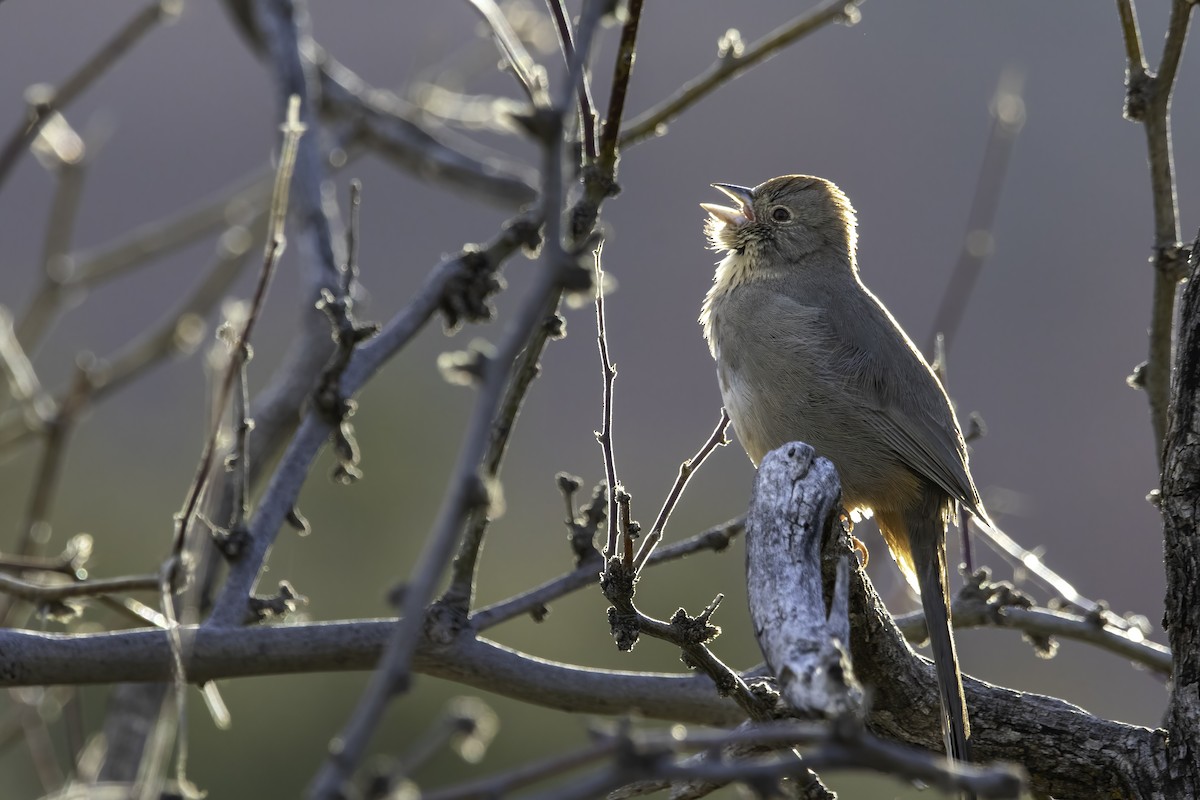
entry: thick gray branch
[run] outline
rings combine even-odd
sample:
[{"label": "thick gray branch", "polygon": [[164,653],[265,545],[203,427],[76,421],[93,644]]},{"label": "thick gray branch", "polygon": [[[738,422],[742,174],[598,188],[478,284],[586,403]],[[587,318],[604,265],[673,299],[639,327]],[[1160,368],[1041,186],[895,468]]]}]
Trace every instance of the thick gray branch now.
[{"label": "thick gray branch", "polygon": [[[414,668],[419,672],[551,708],[590,714],[621,714],[634,711],[650,717],[712,725],[736,724],[745,718],[733,701],[718,697],[706,675],[675,675],[590,669],[536,658],[465,634],[447,645],[422,644],[414,656]],[[394,618],[261,627],[183,628],[187,678],[195,683],[230,677],[326,671],[372,670],[396,625]],[[0,631],[0,686],[84,684],[124,681],[164,681],[170,678],[170,652],[165,632],[153,629],[82,635],[48,634],[8,629]]]},{"label": "thick gray branch", "polygon": [[768,454],[759,467],[747,521],[747,583],[750,612],[757,640],[786,700],[798,711],[832,717],[860,708],[863,694],[853,675],[846,650],[851,635],[848,614],[848,568],[839,568],[834,604],[827,619],[821,572],[821,546],[830,521],[835,517],[840,497],[840,482],[832,462],[817,456],[808,444],[794,443]]},{"label": "thick gray branch", "polygon": [[[1060,798],[1129,797],[1162,798],[1175,796],[1161,788],[1170,753],[1164,732],[1102,719],[1058,699],[1010,690],[964,676],[964,688],[971,717],[975,757],[981,762],[1005,761],[1020,764],[1028,771],[1033,790]],[[871,693],[871,705],[866,720],[869,729],[880,736],[937,751],[942,749],[935,675],[929,660],[915,654],[900,632],[862,569],[855,569],[850,581],[850,652],[855,676]],[[821,489],[829,493],[823,508],[832,509],[837,486],[806,459],[786,456],[788,445],[771,465],[770,484],[787,488],[796,504],[782,519],[792,527],[817,505],[816,496]],[[848,536],[840,534],[826,543],[823,566],[824,585],[833,586],[839,566],[850,553]],[[754,528],[748,519],[748,550],[753,548]],[[832,523],[834,513],[829,509],[818,531]]]}]

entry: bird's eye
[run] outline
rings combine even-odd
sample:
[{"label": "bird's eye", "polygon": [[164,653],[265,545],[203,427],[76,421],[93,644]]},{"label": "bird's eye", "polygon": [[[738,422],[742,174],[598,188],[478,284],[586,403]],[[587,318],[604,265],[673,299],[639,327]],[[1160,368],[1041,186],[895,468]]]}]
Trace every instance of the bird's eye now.
[{"label": "bird's eye", "polygon": [[777,206],[771,210],[771,218],[777,222],[782,223],[791,221],[792,217],[790,210],[783,206]]}]

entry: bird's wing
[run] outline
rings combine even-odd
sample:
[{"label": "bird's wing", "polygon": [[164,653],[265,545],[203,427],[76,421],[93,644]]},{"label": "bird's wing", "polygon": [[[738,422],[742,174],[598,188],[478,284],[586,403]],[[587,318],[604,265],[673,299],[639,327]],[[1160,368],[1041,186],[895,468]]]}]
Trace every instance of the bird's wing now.
[{"label": "bird's wing", "polygon": [[933,481],[973,514],[986,519],[978,493],[969,473],[966,446],[953,410],[940,383],[921,355],[896,322],[876,298],[864,289],[862,304],[830,315],[840,359],[853,367],[846,371],[847,388],[856,393],[865,406],[875,412],[870,418],[870,423],[881,439],[915,472]]}]

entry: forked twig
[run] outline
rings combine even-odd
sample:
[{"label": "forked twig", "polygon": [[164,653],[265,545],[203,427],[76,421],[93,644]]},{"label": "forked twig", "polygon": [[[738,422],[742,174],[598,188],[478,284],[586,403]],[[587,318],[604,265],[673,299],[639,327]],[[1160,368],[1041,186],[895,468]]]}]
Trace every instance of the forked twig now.
[{"label": "forked twig", "polygon": [[731,421],[727,411],[723,408],[719,422],[710,436],[695,455],[681,464],[678,475],[648,535],[642,544],[634,561],[634,570],[638,574],[661,540],[667,522],[692,476],[716,447],[728,444],[726,432]]},{"label": "forked twig", "polygon": [[1162,458],[1169,400],[1175,304],[1178,285],[1186,273],[1187,248],[1180,241],[1169,111],[1172,91],[1192,12],[1197,4],[1189,0],[1173,0],[1161,59],[1157,70],[1151,73],[1146,63],[1133,0],[1117,0],[1127,60],[1125,118],[1143,124],[1147,139],[1154,217],[1154,231],[1151,260],[1154,267],[1154,284],[1147,360],[1135,370],[1129,382],[1146,390],[1150,408],[1156,456]]},{"label": "forked twig", "polygon": [[300,137],[306,130],[300,120],[300,98],[294,94],[289,101],[286,118],[281,127],[283,138],[271,202],[263,263],[247,316],[233,343],[230,362],[222,378],[216,397],[216,410],[196,472],[181,511],[177,516],[171,554],[176,558],[182,551],[186,532],[196,511],[210,472],[222,423],[222,411],[227,404],[242,362],[248,359],[250,341],[254,327],[259,318],[275,268],[286,246],[285,227],[290,186]]}]

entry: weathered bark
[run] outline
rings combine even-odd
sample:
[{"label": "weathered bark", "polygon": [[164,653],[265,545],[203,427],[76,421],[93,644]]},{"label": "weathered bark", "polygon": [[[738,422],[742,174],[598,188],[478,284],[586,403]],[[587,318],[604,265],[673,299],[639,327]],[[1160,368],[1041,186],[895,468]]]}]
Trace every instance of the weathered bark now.
[{"label": "weathered bark", "polygon": [[833,463],[816,455],[810,446],[797,443],[769,453],[760,465],[747,520],[747,579],[749,608],[756,638],[772,673],[778,678],[780,691],[792,707],[807,714],[834,717],[862,707],[862,692],[850,669],[846,650],[849,640],[847,568],[840,569],[830,612],[826,613],[821,570],[821,549],[831,520],[835,517],[840,499],[840,485]]},{"label": "weathered bark", "polygon": [[[1178,753],[1168,753],[1166,732],[1102,719],[1059,699],[1006,689],[964,676],[976,761],[1019,763],[1029,774],[1032,789],[1057,798],[1177,798],[1197,795],[1165,790],[1167,760],[1189,757],[1181,744]],[[751,606],[770,609],[788,601],[797,608],[812,591],[812,574],[803,574],[802,565],[814,557],[805,551],[827,531],[836,531],[838,487],[835,474],[802,443],[792,443],[767,456],[762,465],[770,475],[760,475],[747,521],[748,563],[755,566],[750,575]],[[900,632],[864,572],[857,568],[851,576],[849,606],[851,664],[855,678],[869,691],[868,728],[883,737],[941,752],[940,708],[932,662],[914,652]],[[757,625],[761,640],[777,675],[787,672],[788,654],[797,655],[796,645],[820,636],[837,637],[845,624],[826,620],[826,608],[841,605],[830,600],[838,566],[851,556],[848,534],[842,533],[825,542],[822,570],[827,597],[793,613],[806,619],[786,621],[770,610],[753,612]],[[806,686],[799,707],[820,696],[830,683]],[[764,552],[774,547],[776,561],[788,557],[795,563],[763,566]],[[791,587],[774,579],[778,574],[792,574]],[[792,593],[787,601],[769,595]],[[810,663],[820,648],[813,644]],[[1176,772],[1191,768],[1176,763]]]},{"label": "weathered bark", "polygon": [[[1003,761],[1019,764],[1030,774],[1030,788],[1057,798],[1139,798],[1166,797],[1156,789],[1164,739],[1163,732],[1103,719],[1059,699],[1002,688],[964,675],[964,685],[970,717],[975,761],[984,762]],[[867,724],[878,735],[942,751],[938,696],[932,662],[914,652],[900,633],[865,574],[859,569],[852,578],[850,612],[852,629],[851,654],[856,677],[873,693]],[[829,549],[839,556],[848,550],[848,543],[834,543]],[[828,582],[836,563],[827,557],[825,572]]]},{"label": "weathered bark", "polygon": [[1172,686],[1166,719],[1167,731],[1162,782],[1163,797],[1200,797],[1200,539],[1196,528],[1200,515],[1200,331],[1200,254],[1194,246],[1189,262],[1190,276],[1182,298],[1174,379],[1167,434],[1164,444],[1161,506],[1164,522],[1164,550],[1167,585],[1164,622],[1173,655]]}]

